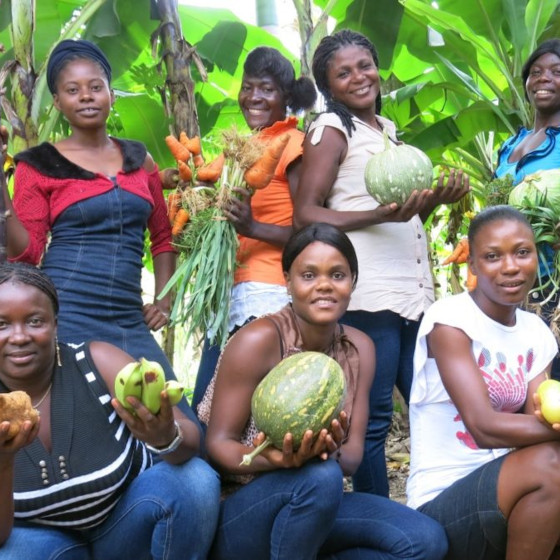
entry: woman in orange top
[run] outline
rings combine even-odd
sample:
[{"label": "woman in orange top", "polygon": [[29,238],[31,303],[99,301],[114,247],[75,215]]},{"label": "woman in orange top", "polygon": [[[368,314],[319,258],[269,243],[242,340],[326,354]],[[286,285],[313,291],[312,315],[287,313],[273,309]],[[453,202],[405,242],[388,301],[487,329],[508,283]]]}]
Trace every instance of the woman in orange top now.
[{"label": "woman in orange top", "polygon": [[[230,306],[229,330],[230,334],[252,319],[279,310],[289,302],[282,270],[281,261],[282,249],[292,232],[293,197],[298,183],[304,133],[297,129],[298,118],[288,115],[288,109],[294,114],[314,106],[316,98],[316,91],[312,81],[305,77],[296,78],[292,63],[273,47],[258,47],[249,53],[244,65],[244,74],[237,100],[248,126],[265,142],[288,132],[290,139],[282,154],[273,178],[267,187],[252,194],[249,190],[239,187],[235,189],[239,197],[233,199],[226,215],[234,226],[239,236],[240,245],[237,256],[240,265],[236,270]],[[194,410],[200,401],[216,367],[220,349],[206,342],[203,350],[192,402]]]}]

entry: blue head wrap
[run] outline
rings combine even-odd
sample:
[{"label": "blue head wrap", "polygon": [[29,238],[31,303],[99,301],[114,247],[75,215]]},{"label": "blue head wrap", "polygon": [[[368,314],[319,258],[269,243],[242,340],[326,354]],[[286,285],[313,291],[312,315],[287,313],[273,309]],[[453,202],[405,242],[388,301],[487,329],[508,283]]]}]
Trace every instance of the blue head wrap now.
[{"label": "blue head wrap", "polygon": [[68,60],[78,58],[89,59],[99,64],[106,74],[109,84],[111,81],[112,70],[108,60],[100,48],[92,42],[85,40],[64,40],[56,45],[51,54],[48,61],[46,74],[48,87],[51,93],[54,94],[56,90],[56,81],[59,73]]}]

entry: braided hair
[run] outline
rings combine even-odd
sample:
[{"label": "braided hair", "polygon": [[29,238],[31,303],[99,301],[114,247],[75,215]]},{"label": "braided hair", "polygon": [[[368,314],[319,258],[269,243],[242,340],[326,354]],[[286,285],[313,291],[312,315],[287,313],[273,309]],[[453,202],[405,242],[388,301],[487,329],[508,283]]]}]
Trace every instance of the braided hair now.
[{"label": "braided hair", "polygon": [[312,80],[306,76],[296,79],[293,64],[275,48],[262,46],[254,49],[248,54],[244,64],[244,75],[252,77],[261,78],[266,75],[272,77],[277,86],[288,100],[288,104],[292,112],[296,113],[301,110],[313,108],[317,97],[317,93]]},{"label": "braided hair", "polygon": [[[349,46],[356,46],[364,48],[371,54],[376,66],[379,66],[378,55],[375,46],[367,37],[360,33],[348,29],[344,29],[323,38],[314,52],[312,64],[312,71],[317,87],[324,97],[326,102],[327,111],[335,113],[341,120],[347,131],[350,137],[355,127],[352,118],[352,114],[344,104],[333,99],[329,87],[327,73],[328,67],[335,53],[342,48]],[[376,105],[375,110],[378,115],[381,110],[381,94],[379,93],[376,99]]]},{"label": "braided hair", "polygon": [[49,277],[37,267],[28,264],[17,262],[8,262],[0,264],[0,285],[8,282],[24,284],[38,289],[46,295],[51,302],[55,316],[56,317],[59,311],[59,304],[58,297],[55,286]]}]

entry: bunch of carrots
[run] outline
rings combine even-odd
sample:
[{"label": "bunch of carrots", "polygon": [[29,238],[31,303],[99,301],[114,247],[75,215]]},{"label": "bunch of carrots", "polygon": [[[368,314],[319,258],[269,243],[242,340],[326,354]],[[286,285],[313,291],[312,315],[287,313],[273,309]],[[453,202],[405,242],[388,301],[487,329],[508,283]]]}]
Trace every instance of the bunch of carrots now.
[{"label": "bunch of carrots", "polygon": [[209,163],[205,163],[200,153],[200,140],[194,147],[183,132],[178,138],[168,136],[165,141],[178,164],[179,177],[176,187],[168,197],[168,206],[175,244],[179,251],[179,262],[176,271],[162,292],[161,298],[173,288],[176,293],[175,302],[171,314],[171,321],[187,325],[187,335],[208,335],[212,343],[223,346],[227,340],[230,297],[236,265],[236,256],[239,243],[235,227],[224,217],[224,210],[235,195],[234,187],[245,187],[252,191],[266,187],[270,183],[289,136],[285,135],[265,143],[257,135],[246,136],[233,129],[223,133],[223,151]]},{"label": "bunch of carrots", "polygon": [[[454,264],[462,264],[467,262],[469,255],[469,245],[468,240],[466,237],[459,240],[453,251],[442,263],[443,265]],[[469,266],[467,269],[467,277],[465,286],[468,291],[472,291],[476,286],[476,276],[471,271]]]}]

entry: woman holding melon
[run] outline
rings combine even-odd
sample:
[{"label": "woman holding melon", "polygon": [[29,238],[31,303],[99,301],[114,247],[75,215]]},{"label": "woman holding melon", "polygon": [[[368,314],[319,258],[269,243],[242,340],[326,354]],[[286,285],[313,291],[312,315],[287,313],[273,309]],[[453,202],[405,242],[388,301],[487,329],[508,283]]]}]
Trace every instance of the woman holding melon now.
[{"label": "woman holding melon", "polygon": [[[135,413],[128,412],[117,400],[113,389],[120,370],[133,362],[132,357],[110,343],[95,341],[71,346],[57,342],[57,316],[59,305],[56,290],[47,275],[37,268],[23,263],[0,264],[0,459],[0,560],[41,560],[48,559],[86,560],[115,559],[148,560],[153,558],[205,560],[213,538],[219,509],[219,479],[208,464],[197,456],[200,444],[199,426],[172,406],[167,395],[162,395],[160,412],[152,413],[136,399],[129,399]],[[147,445],[160,449],[161,461],[153,465]]]},{"label": "woman holding melon", "polygon": [[[380,496],[343,491],[343,474],[351,475],[361,462],[368,415],[368,396],[375,369],[375,353],[371,340],[358,330],[337,323],[346,310],[357,276],[357,258],[349,238],[334,226],[318,223],[305,228],[293,236],[284,247],[282,264],[292,303],[278,312],[256,319],[233,335],[223,351],[217,371],[199,408],[201,418],[208,423],[206,443],[209,457],[222,474],[225,499],[222,503],[218,530],[210,558],[240,560],[255,558],[313,560],[317,558],[401,558],[436,559],[445,556],[446,542],[440,526],[407,507]],[[311,429],[305,432],[300,446],[289,432],[283,438],[282,449],[268,446],[247,465],[243,457],[266,438],[253,421],[251,403],[256,387],[283,359],[305,351],[323,352],[340,364],[346,378],[347,389],[343,412],[315,437]],[[290,399],[297,403],[301,391],[294,387]],[[306,412],[296,413],[295,423]]]},{"label": "woman holding melon", "polygon": [[422,320],[414,357],[414,375],[410,399],[411,467],[407,489],[409,505],[437,520],[445,527],[449,541],[449,558],[456,560],[498,559],[541,560],[558,557],[554,552],[560,538],[560,433],[543,419],[538,400],[533,398],[538,386],[545,380],[557,348],[554,336],[539,316],[519,309],[534,283],[537,269],[537,252],[531,227],[524,215],[510,206],[493,206],[479,213],[471,222],[468,236],[470,248],[469,265],[478,278],[473,291],[441,299],[432,305]]},{"label": "woman holding melon", "polygon": [[461,172],[451,171],[448,180],[441,175],[434,190],[425,188],[415,192],[403,203],[379,204],[366,190],[364,172],[371,155],[385,150],[385,133],[392,144],[398,144],[394,123],[379,115],[381,100],[377,53],[372,43],[360,33],[344,30],[323,38],[313,55],[313,72],[317,86],[325,98],[328,109],[311,124],[305,140],[302,170],[294,207],[294,222],[297,228],[316,221],[328,222],[346,231],[356,249],[361,271],[360,278],[342,322],[366,332],[376,344],[377,368],[369,405],[370,413],[364,459],[353,480],[356,489],[388,496],[388,485],[384,447],[393,412],[393,388],[395,384],[408,402],[412,372],[412,355],[420,316],[435,299],[426,238],[422,223],[438,204],[456,202],[469,191],[468,177]]}]

